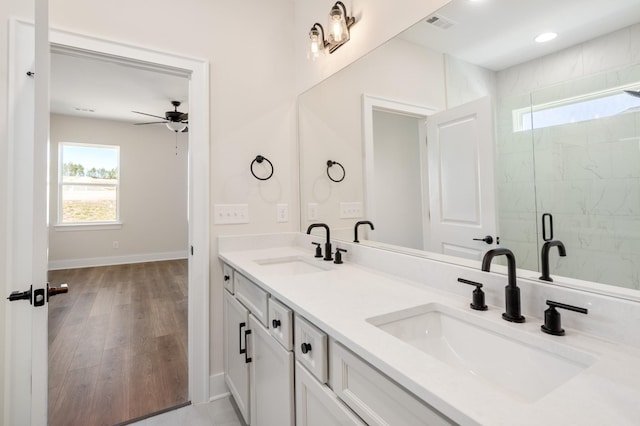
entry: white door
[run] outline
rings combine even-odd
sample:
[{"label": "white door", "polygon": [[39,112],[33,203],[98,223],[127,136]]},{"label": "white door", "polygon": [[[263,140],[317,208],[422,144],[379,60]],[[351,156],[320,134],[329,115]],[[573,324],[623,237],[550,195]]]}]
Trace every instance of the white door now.
[{"label": "white door", "polygon": [[293,352],[286,350],[253,315],[249,315],[249,325],[252,332],[249,347],[251,361],[250,368],[251,402],[250,401],[252,426],[268,426],[272,425],[285,426],[294,426],[294,359]]},{"label": "white door", "polygon": [[487,97],[429,116],[427,120],[427,141],[429,172],[431,251],[472,259],[481,259],[486,250],[496,246],[496,228],[493,144],[494,139],[491,100]]},{"label": "white door", "polygon": [[47,264],[47,163],[49,104],[48,98],[49,64],[48,13],[47,2],[36,1],[35,31],[34,25],[12,20],[10,24],[9,93],[9,166],[8,175],[11,180],[9,192],[9,225],[8,246],[10,250],[8,265],[8,293],[33,289],[32,300],[16,300],[8,303],[7,333],[8,388],[6,405],[8,425],[47,425],[47,321],[48,311],[46,302]]},{"label": "white door", "polygon": [[249,408],[249,355],[247,352],[247,332],[249,328],[248,319],[249,315],[249,311],[229,293],[224,289],[223,316],[223,320],[224,334],[223,338],[224,350],[224,363],[225,381],[246,423],[250,425]]}]

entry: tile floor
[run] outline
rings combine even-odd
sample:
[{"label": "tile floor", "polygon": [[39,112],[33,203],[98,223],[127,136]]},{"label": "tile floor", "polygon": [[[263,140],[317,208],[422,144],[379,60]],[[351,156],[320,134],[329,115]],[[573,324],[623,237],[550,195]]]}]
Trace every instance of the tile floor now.
[{"label": "tile floor", "polygon": [[150,418],[131,424],[134,426],[244,426],[244,424],[238,417],[229,397],[225,397],[205,404],[191,405]]}]

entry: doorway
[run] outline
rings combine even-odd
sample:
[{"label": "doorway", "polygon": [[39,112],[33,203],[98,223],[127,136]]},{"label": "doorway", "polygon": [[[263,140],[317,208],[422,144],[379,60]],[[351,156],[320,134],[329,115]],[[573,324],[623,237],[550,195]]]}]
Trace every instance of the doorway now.
[{"label": "doorway", "polygon": [[[181,110],[188,111],[189,80],[186,75],[124,60],[101,56],[93,52],[53,45],[51,58],[50,189],[49,280],[52,285],[68,283],[71,293],[51,299],[49,310],[49,417],[51,425],[119,423],[188,403],[187,285],[188,281],[188,181],[187,177],[188,133],[170,130],[162,117],[170,117],[171,102],[179,101]],[[188,113],[182,113],[180,123],[188,126]]]}]

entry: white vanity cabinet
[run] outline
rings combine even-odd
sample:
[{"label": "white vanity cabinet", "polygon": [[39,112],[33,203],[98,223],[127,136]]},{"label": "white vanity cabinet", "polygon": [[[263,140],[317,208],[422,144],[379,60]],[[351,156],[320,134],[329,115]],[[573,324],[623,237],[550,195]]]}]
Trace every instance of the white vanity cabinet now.
[{"label": "white vanity cabinet", "polygon": [[[269,294],[242,275],[233,270],[233,279],[235,296],[224,290],[224,352],[225,380],[246,423],[252,426],[294,426],[294,353],[279,342],[287,338],[282,334],[280,339],[276,339],[267,327],[268,319]],[[282,306],[278,318],[284,329],[291,329],[291,321],[286,322],[286,312]]]}]

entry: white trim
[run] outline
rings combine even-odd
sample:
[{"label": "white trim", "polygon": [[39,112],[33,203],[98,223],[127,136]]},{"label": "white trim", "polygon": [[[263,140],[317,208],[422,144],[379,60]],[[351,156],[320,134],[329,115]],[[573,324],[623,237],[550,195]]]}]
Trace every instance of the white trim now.
[{"label": "white trim", "polygon": [[209,386],[210,392],[209,401],[214,401],[226,397],[230,395],[230,393],[224,379],[225,375],[222,371],[222,373],[214,374],[210,376],[209,381]]},{"label": "white trim", "polygon": [[209,400],[209,283],[210,237],[209,212],[210,208],[209,155],[210,110],[209,65],[207,61],[149,49],[72,33],[60,30],[52,29],[50,33],[50,42],[53,49],[60,49],[77,54],[88,54],[118,61],[124,61],[164,71],[182,74],[190,78],[189,91],[190,121],[189,130],[189,246],[194,248],[193,253],[189,258],[188,297],[188,354],[189,376],[189,399],[195,404]]},{"label": "white trim", "polygon": [[91,223],[79,223],[57,224],[53,226],[55,231],[59,232],[88,231],[93,231],[112,230],[121,229],[124,224],[121,222],[97,222]]},{"label": "white trim", "polygon": [[131,255],[115,256],[62,260],[53,260],[48,262],[48,270],[55,270],[81,268],[89,267],[104,266],[138,263],[161,261],[168,260],[187,259],[189,254],[185,251],[176,251],[174,252],[164,252],[140,254]]}]

